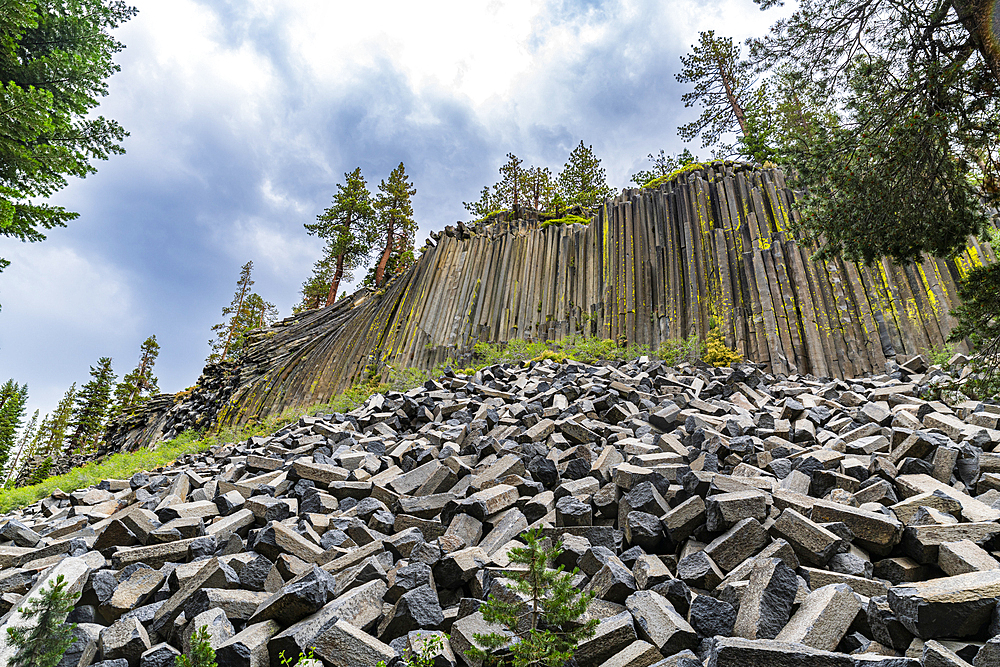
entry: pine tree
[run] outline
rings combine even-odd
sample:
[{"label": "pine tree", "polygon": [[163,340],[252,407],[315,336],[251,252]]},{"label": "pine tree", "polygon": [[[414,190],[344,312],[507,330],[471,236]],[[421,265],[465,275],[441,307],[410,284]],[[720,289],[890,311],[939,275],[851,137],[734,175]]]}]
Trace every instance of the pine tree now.
[{"label": "pine tree", "polygon": [[39,428],[39,436],[43,438],[40,442],[39,451],[35,455],[58,456],[61,452],[69,431],[77,395],[76,383],[73,383],[59,402],[55,410],[48,419],[48,429]]},{"label": "pine tree", "polygon": [[317,222],[304,224],[308,232],[326,240],[325,257],[335,265],[333,275],[328,287],[324,305],[333,305],[338,293],[338,288],[347,271],[348,280],[351,272],[367,259],[375,240],[373,227],[375,216],[373,202],[360,168],[356,168],[352,173],[345,173],[345,184],[337,184],[337,190],[333,197],[333,204],[317,217]]},{"label": "pine tree", "polygon": [[522,171],[523,177],[523,199],[526,206],[538,212],[548,212],[553,209],[557,189],[555,179],[550,169],[546,167],[539,167],[531,166]]},{"label": "pine tree", "polygon": [[[65,224],[79,215],[45,199],[67,185],[69,175],[81,178],[96,171],[93,161],[106,159],[112,154],[124,153],[123,140],[128,134],[117,122],[92,112],[107,92],[107,78],[120,69],[113,57],[124,45],[112,36],[112,30],[135,15],[136,9],[119,0],[75,0],[71,2],[39,2],[35,0],[4,0],[0,10],[0,108],[3,117],[0,132],[0,236],[33,242],[45,240],[45,231]],[[0,257],[0,271],[9,263]]]},{"label": "pine tree", "polygon": [[675,171],[690,164],[700,162],[699,158],[691,153],[686,147],[681,153],[675,156],[669,156],[661,149],[657,155],[648,154],[648,158],[653,164],[653,168],[648,170],[641,170],[634,175],[631,180],[640,188],[645,186],[654,180],[668,176]]},{"label": "pine tree", "polygon": [[40,411],[36,409],[31,418],[21,431],[21,435],[18,439],[17,448],[14,458],[11,462],[4,480],[4,486],[8,485],[19,465],[24,460],[21,456],[26,454],[30,457],[31,449],[31,445],[34,444],[39,426],[38,422],[39,420]]},{"label": "pine tree", "polygon": [[265,301],[261,296],[250,289],[254,283],[252,279],[252,260],[242,267],[235,294],[231,303],[222,309],[224,321],[212,327],[212,331],[216,332],[216,339],[209,341],[213,351],[207,359],[208,363],[214,363],[239,356],[246,346],[248,333],[253,330],[269,326],[278,318],[278,312],[274,304]]},{"label": "pine tree", "polygon": [[675,76],[679,83],[694,83],[694,90],[683,95],[682,100],[687,108],[699,103],[704,109],[699,119],[678,128],[678,134],[687,142],[701,134],[703,147],[717,145],[724,134],[738,130],[744,137],[750,133],[746,107],[752,98],[753,77],[750,63],[740,59],[740,49],[731,38],[717,37],[714,31],[699,32],[699,44],[692,46],[692,52],[681,57],[682,71]]},{"label": "pine tree", "polygon": [[153,374],[153,368],[160,349],[155,336],[151,335],[143,343],[140,349],[141,355],[137,367],[125,375],[115,389],[114,413],[119,414],[127,409],[144,402],[159,391],[157,378]]},{"label": "pine tree", "polygon": [[402,162],[391,173],[389,179],[381,181],[375,203],[377,213],[376,228],[376,238],[383,249],[379,261],[369,276],[370,282],[377,288],[382,286],[389,277],[405,270],[414,260],[414,238],[416,230],[416,223],[413,218],[412,198],[417,191],[409,181]]},{"label": "pine tree", "polygon": [[607,198],[616,195],[616,190],[607,185],[605,172],[594,152],[592,146],[587,146],[582,142],[573,150],[558,177],[560,193],[570,206],[577,205],[590,210],[596,210]]},{"label": "pine tree", "polygon": [[[59,456],[62,452],[72,416],[77,392],[74,382],[58,403],[55,411],[43,418],[25,452],[17,478],[21,484],[33,484],[42,481],[47,477],[54,458]],[[36,466],[34,463],[37,458],[41,458],[43,462]]]},{"label": "pine tree", "polygon": [[478,219],[484,218],[501,210],[503,206],[493,189],[489,186],[484,186],[481,191],[479,200],[472,202],[463,202],[463,207]]},{"label": "pine tree", "polygon": [[210,643],[211,635],[209,634],[207,624],[197,629],[191,637],[190,656],[176,656],[175,661],[175,667],[217,667],[215,652]]},{"label": "pine tree", "polygon": [[335,267],[333,263],[333,258],[326,254],[314,263],[312,276],[302,283],[301,293],[302,297],[301,301],[292,308],[293,315],[306,311],[318,308],[325,304],[328,298],[335,271]]},{"label": "pine tree", "polygon": [[59,575],[48,587],[41,590],[38,597],[29,599],[19,610],[26,621],[37,620],[32,627],[8,627],[8,644],[16,650],[8,667],[55,667],[75,640],[73,633],[76,624],[65,624],[66,616],[73,610],[75,600],[79,597],[79,593],[71,593],[67,591],[68,584],[63,575]]},{"label": "pine tree", "polygon": [[92,379],[85,384],[78,393],[70,424],[73,431],[69,438],[69,453],[86,451],[96,446],[103,435],[106,421],[111,405],[112,392],[117,379],[116,375],[112,369],[112,359],[108,357],[101,357],[96,367],[91,366],[90,374]]},{"label": "pine tree", "polygon": [[[526,571],[513,571],[508,573],[515,581],[514,590],[526,597],[526,601],[504,602],[492,594],[480,610],[486,623],[502,625],[510,634],[491,633],[487,634],[475,633],[474,640],[484,648],[472,647],[465,652],[469,657],[497,665],[495,651],[508,649],[512,655],[514,667],[561,667],[571,659],[579,642],[594,635],[599,622],[596,618],[580,624],[579,619],[585,612],[595,593],[581,594],[573,587],[572,579],[578,572],[566,573],[561,565],[556,569],[549,569],[549,564],[557,558],[562,551],[560,542],[550,549],[542,547],[540,528],[522,534],[527,546],[512,548],[509,553],[511,563],[528,566]],[[518,641],[511,643],[511,636],[516,637]]]},{"label": "pine tree", "polygon": [[524,193],[523,187],[524,181],[523,171],[520,167],[523,161],[512,153],[507,153],[507,162],[500,167],[501,179],[494,188],[498,200],[509,210],[516,215],[517,207],[522,204]]},{"label": "pine tree", "polygon": [[[802,216],[791,225],[801,243],[817,242],[821,259],[836,256],[868,263],[886,255],[898,261],[917,260],[922,252],[944,257],[965,247],[968,236],[979,232],[990,216],[988,209],[1000,202],[1000,191],[990,185],[1000,179],[1000,53],[992,36],[996,22],[987,18],[996,3],[979,0],[927,3],[904,0],[887,4],[858,0],[800,0],[792,12],[776,22],[767,37],[750,41],[750,58],[761,71],[789,72],[795,76],[794,92],[819,93],[817,97],[836,120],[794,157],[797,177],[794,187],[805,194],[797,206]],[[782,3],[778,0],[755,0],[765,9]]]},{"label": "pine tree", "polygon": [[28,395],[28,389],[27,384],[18,385],[13,379],[10,379],[0,387],[0,470],[5,469],[16,443],[17,433],[21,426]]},{"label": "pine tree", "polygon": [[250,293],[250,289],[255,282],[251,278],[253,266],[251,259],[241,269],[241,273],[237,283],[237,289],[230,304],[222,309],[224,321],[213,326],[211,330],[216,333],[216,339],[208,341],[213,351],[207,358],[208,364],[225,360],[229,357],[230,349],[234,338],[239,333],[237,324],[243,312],[245,302]]}]

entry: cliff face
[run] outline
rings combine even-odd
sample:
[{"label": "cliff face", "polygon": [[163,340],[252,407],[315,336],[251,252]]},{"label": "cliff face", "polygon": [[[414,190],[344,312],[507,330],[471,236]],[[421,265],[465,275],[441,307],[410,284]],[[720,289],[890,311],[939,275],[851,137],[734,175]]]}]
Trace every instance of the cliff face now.
[{"label": "cliff face", "polygon": [[745,165],[716,163],[654,189],[629,190],[606,204],[590,224],[541,227],[534,221],[495,222],[488,225],[449,227],[425,248],[417,264],[378,293],[360,292],[332,306],[302,314],[260,333],[213,402],[219,422],[229,424],[331,399],[368,368],[386,373],[388,366],[429,368],[449,358],[466,359],[477,341],[558,340],[578,333],[657,347],[663,340],[702,336],[718,325],[727,344],[774,373],[846,377],[885,372],[885,360],[942,345],[954,323],[949,312],[958,302],[956,283],[972,266],[997,261],[991,249],[971,240],[965,252],[952,260],[925,258],[920,262],[900,265],[887,261],[868,267],[837,261],[811,262],[812,248],[800,246],[788,233],[795,198],[778,169],[755,170]]}]

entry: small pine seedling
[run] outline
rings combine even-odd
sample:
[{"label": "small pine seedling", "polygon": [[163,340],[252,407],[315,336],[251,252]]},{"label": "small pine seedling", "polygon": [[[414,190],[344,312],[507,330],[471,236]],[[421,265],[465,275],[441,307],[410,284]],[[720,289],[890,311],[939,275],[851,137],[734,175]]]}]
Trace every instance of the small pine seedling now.
[{"label": "small pine seedling", "polygon": [[26,621],[37,618],[37,622],[31,627],[8,628],[8,643],[15,648],[15,653],[8,667],[55,667],[75,640],[72,631],[76,628],[75,624],[65,624],[65,618],[72,609],[80,593],[71,593],[67,591],[68,584],[63,575],[59,575],[50,587],[41,589],[39,597],[31,598],[19,611]]},{"label": "small pine seedling", "polygon": [[[412,651],[407,652],[405,665],[402,667],[434,667],[436,657],[440,651],[444,646],[444,641],[451,638],[447,635],[433,634],[424,639],[419,654]],[[377,663],[376,667],[386,667],[385,661],[381,661]]]},{"label": "small pine seedling", "polygon": [[298,667],[306,665],[312,665],[318,663],[314,655],[314,649],[311,647],[305,651],[301,651],[297,659],[286,657],[283,649],[279,654],[279,659],[282,667]]},{"label": "small pine seedling", "polygon": [[215,652],[210,643],[211,635],[209,634],[207,625],[204,625],[191,635],[190,656],[186,656],[182,655],[175,658],[175,667],[217,667],[215,656]]},{"label": "small pine seedling", "polygon": [[[561,565],[556,569],[549,569],[548,565],[562,553],[561,542],[546,550],[541,543],[541,531],[537,529],[522,534],[527,546],[511,549],[509,555],[511,562],[527,566],[527,571],[513,571],[508,573],[515,581],[514,591],[526,597],[525,601],[503,602],[492,594],[480,610],[486,623],[501,625],[508,633],[473,634],[475,641],[484,648],[472,647],[465,654],[491,665],[499,664],[497,652],[505,649],[509,651],[513,667],[560,667],[572,658],[579,642],[594,635],[598,620],[593,619],[581,624],[580,617],[585,613],[594,593],[582,594],[571,584],[577,569],[568,574]],[[512,637],[516,637],[519,641],[512,643]]]}]

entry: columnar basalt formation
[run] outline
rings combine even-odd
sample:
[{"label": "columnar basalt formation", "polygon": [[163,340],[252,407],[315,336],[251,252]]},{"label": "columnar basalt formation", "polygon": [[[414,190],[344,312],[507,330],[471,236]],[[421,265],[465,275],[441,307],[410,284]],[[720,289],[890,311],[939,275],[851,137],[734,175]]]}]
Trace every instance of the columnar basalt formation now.
[{"label": "columnar basalt formation", "polygon": [[956,283],[974,266],[997,261],[991,249],[972,238],[964,253],[950,260],[928,258],[901,266],[886,260],[869,268],[844,261],[812,261],[813,248],[800,245],[789,233],[796,198],[780,171],[722,162],[683,175],[655,189],[629,190],[605,205],[589,225],[546,226],[533,220],[450,227],[428,244],[416,265],[379,293],[359,295],[286,322],[263,334],[244,362],[238,389],[221,417],[226,423],[329,400],[366,370],[411,367],[428,369],[448,359],[465,360],[476,342],[505,342],[513,339],[558,340],[574,335],[597,336],[657,347],[662,341],[704,335],[717,325],[728,345],[776,374],[811,373],[818,376],[851,377],[884,370],[888,360],[942,346],[955,322],[949,312],[958,302]]},{"label": "columnar basalt formation", "polygon": [[971,268],[997,261],[991,247],[972,238],[963,253],[949,260],[924,257],[919,263],[897,264],[884,260],[872,266],[810,259],[816,249],[799,244],[788,231],[795,216],[795,195],[779,170],[719,162],[681,175],[655,189],[627,190],[604,206],[589,224],[552,225],[536,220],[498,220],[449,227],[429,240],[416,264],[376,293],[364,289],[327,307],[292,317],[253,335],[246,354],[236,364],[209,365],[197,385],[182,396],[165,396],[109,429],[107,450],[133,449],[209,423],[234,424],[327,401],[367,373],[386,376],[391,368],[432,368],[451,359],[465,366],[477,342],[503,343],[515,339],[556,341],[580,334],[658,347],[663,341],[704,335],[717,326],[727,345],[774,374],[811,374],[821,377],[854,377],[886,371],[886,362],[941,347],[955,323],[949,312],[958,303],[957,284]]}]

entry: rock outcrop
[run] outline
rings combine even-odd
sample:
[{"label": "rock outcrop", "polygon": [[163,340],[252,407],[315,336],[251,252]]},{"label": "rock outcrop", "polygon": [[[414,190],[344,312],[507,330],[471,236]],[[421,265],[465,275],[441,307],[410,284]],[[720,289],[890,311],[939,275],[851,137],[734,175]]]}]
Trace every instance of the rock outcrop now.
[{"label": "rock outcrop", "polygon": [[328,401],[364,374],[386,375],[391,368],[429,369],[449,359],[466,366],[477,342],[502,343],[515,339],[544,341],[583,335],[657,347],[664,341],[705,335],[716,327],[727,345],[775,374],[810,373],[822,377],[854,377],[886,371],[887,363],[942,347],[954,323],[949,311],[958,303],[956,284],[971,267],[997,261],[991,248],[971,238],[966,251],[949,260],[924,257],[920,262],[898,265],[886,260],[869,267],[839,260],[812,261],[813,248],[800,245],[788,231],[795,216],[795,196],[780,171],[718,161],[653,189],[627,190],[603,206],[590,224],[547,225],[531,219],[450,226],[430,240],[416,264],[376,293],[363,290],[329,307],[304,313],[256,334],[246,353],[222,380],[208,368],[193,397],[176,405],[152,404],[131,423],[117,425],[108,438],[112,450],[126,449],[187,428],[194,413],[226,426]]}]

